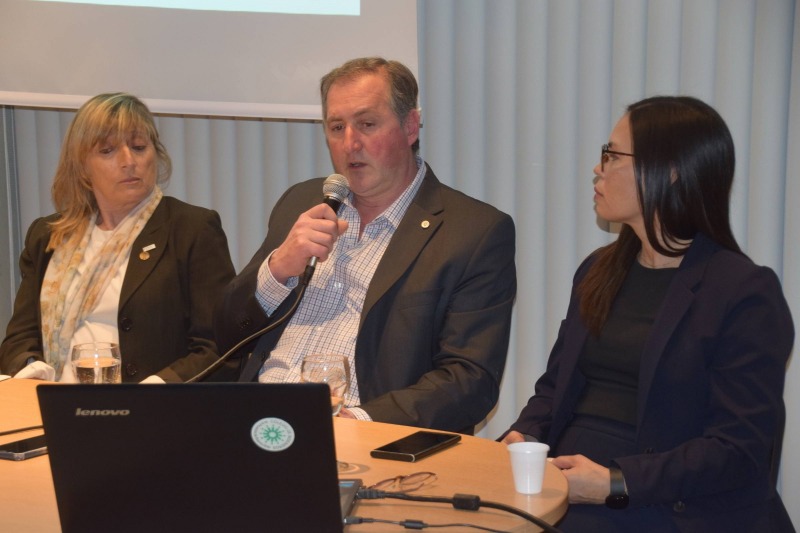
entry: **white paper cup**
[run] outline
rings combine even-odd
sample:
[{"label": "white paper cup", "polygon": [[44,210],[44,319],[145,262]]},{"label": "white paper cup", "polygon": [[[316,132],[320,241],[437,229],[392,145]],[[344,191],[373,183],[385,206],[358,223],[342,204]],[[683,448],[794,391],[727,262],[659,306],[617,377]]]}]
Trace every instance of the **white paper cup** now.
[{"label": "white paper cup", "polygon": [[511,461],[513,475],[516,491],[523,494],[537,494],[541,492],[546,461],[549,445],[538,442],[519,442],[508,445]]}]

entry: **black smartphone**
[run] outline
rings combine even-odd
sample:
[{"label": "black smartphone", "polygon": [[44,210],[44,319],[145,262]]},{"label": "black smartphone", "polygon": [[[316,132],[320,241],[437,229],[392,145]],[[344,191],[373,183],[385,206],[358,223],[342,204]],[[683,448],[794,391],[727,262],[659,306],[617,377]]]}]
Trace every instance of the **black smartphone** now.
[{"label": "black smartphone", "polygon": [[44,435],[37,436],[3,444],[0,444],[0,458],[5,459],[19,461],[47,453],[46,441]]},{"label": "black smartphone", "polygon": [[409,462],[414,462],[453,445],[461,440],[461,436],[457,434],[428,431],[422,430],[370,451],[370,455],[375,458],[388,459]]}]

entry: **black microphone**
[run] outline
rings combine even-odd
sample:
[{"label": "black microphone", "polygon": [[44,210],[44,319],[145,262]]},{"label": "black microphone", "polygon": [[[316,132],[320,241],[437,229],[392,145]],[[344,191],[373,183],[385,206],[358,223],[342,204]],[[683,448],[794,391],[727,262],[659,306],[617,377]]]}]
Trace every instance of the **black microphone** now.
[{"label": "black microphone", "polygon": [[[346,177],[340,174],[331,174],[325,180],[323,184],[323,202],[332,208],[337,215],[340,207],[345,198],[350,194],[349,183]],[[308,267],[314,269],[318,260],[314,255],[308,260],[306,272],[308,272]],[[310,274],[306,277],[310,280]]]}]

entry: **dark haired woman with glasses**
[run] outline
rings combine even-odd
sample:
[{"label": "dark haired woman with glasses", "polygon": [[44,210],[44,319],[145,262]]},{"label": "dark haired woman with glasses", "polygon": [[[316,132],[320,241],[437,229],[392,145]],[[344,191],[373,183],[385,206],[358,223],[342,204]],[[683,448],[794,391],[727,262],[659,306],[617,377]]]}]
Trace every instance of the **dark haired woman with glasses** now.
[{"label": "dark haired woman with glasses", "polygon": [[771,269],[757,266],[739,249],[729,224],[729,200],[734,171],[734,148],[729,130],[715,109],[690,97],[653,97],[631,105],[614,128],[595,171],[595,211],[604,220],[623,224],[617,241],[590,254],[577,271],[568,312],[550,356],[546,373],[536,382],[535,393],[502,441],[540,440],[551,445],[552,462],[568,477],[570,508],[559,528],[575,532],[760,531],[795,531],[775,489],[785,415],[782,397],[786,366],[794,338],[792,320],[778,279]]}]

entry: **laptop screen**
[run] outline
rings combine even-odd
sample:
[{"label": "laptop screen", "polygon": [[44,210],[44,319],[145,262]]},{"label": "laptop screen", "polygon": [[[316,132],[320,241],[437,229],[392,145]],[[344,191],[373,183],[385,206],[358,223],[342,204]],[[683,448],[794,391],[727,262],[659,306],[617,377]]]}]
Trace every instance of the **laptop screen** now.
[{"label": "laptop screen", "polygon": [[65,533],[76,531],[286,531],[342,532],[342,525],[329,390],[325,384],[214,383],[210,384],[125,385],[39,385],[38,392],[62,528]]}]

